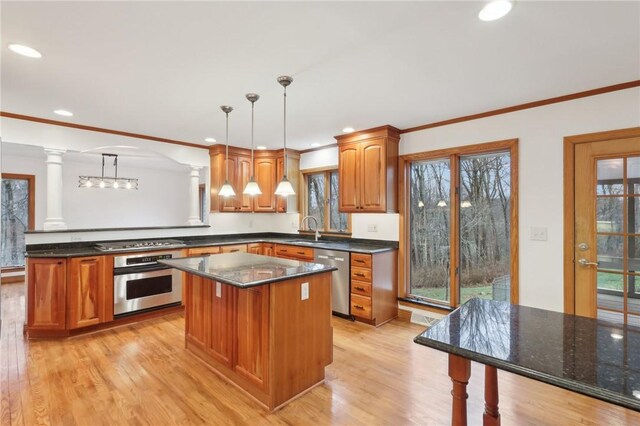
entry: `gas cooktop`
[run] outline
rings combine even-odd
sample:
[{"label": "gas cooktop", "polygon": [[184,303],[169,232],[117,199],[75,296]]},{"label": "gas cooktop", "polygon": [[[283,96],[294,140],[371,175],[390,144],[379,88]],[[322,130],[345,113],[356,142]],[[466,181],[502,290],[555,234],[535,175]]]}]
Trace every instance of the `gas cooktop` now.
[{"label": "gas cooktop", "polygon": [[106,242],[94,245],[98,250],[111,252],[118,251],[129,251],[153,249],[167,249],[185,246],[185,243],[179,240],[171,239],[163,239],[159,240],[131,241]]}]

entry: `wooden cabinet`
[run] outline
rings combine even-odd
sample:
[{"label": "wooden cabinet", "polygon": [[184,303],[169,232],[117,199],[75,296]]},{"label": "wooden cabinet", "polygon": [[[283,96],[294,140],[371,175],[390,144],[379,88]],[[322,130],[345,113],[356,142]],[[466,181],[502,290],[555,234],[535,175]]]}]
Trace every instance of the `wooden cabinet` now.
[{"label": "wooden cabinet", "polygon": [[208,319],[211,281],[195,275],[189,274],[189,282],[184,283],[186,288],[185,293],[186,300],[185,301],[185,331],[187,342],[198,347],[199,349],[204,351],[206,347],[207,337],[207,329]]},{"label": "wooden cabinet", "polygon": [[339,211],[344,212],[364,213],[369,212],[397,212],[398,154],[399,130],[390,126],[385,126],[378,128],[336,137],[339,147],[338,171],[339,175]]},{"label": "wooden cabinet", "polygon": [[[211,180],[211,211],[220,212],[276,212],[297,211],[297,197],[292,195],[288,201],[282,197],[276,197],[275,192],[278,183],[284,173],[284,159],[282,150],[272,151],[258,151],[254,152],[253,170],[251,164],[250,150],[230,146],[227,163],[229,180],[237,196],[224,198],[217,195],[219,190],[224,183],[226,174],[225,167],[226,150],[224,145],[215,145],[210,148]],[[299,161],[299,152],[292,150],[288,150],[287,174],[294,188],[298,189]],[[242,193],[252,174],[261,189],[262,194],[252,197]]]},{"label": "wooden cabinet", "polygon": [[247,250],[249,253],[256,254],[262,254],[262,245],[259,243],[252,243],[247,245]]},{"label": "wooden cabinet", "polygon": [[208,255],[217,254],[221,252],[221,248],[218,246],[211,246],[209,247],[200,247],[192,248],[188,249],[188,251],[187,255],[190,256],[203,256]]},{"label": "wooden cabinet", "polygon": [[397,250],[373,254],[351,253],[351,314],[359,320],[377,326],[383,324],[397,317],[398,313],[397,302]]},{"label": "wooden cabinet", "polygon": [[66,326],[66,260],[58,258],[27,258],[27,325],[29,329],[64,330]]},{"label": "wooden cabinet", "polygon": [[254,197],[253,203],[253,211],[258,212],[276,212],[276,200],[275,191],[277,183],[276,180],[276,163],[277,161],[275,157],[267,157],[265,158],[255,158],[254,167],[255,173],[254,177],[261,190],[262,194]]},{"label": "wooden cabinet", "polygon": [[237,356],[235,364],[235,369],[237,373],[258,387],[264,389],[267,382],[268,361],[269,317],[269,286],[265,285],[247,289],[238,289],[237,294]]},{"label": "wooden cabinet", "polygon": [[221,253],[226,253],[243,252],[247,252],[248,250],[247,244],[233,244],[235,245],[230,245],[222,246],[221,249]]},{"label": "wooden cabinet", "polygon": [[267,256],[274,256],[275,258],[274,244],[270,243],[262,243],[261,248],[261,254]]},{"label": "wooden cabinet", "polygon": [[113,320],[113,265],[111,256],[95,256],[93,257],[85,257],[71,258],[68,262],[68,276],[66,284],[67,308],[67,329],[74,329],[94,325]]},{"label": "wooden cabinet", "polygon": [[312,248],[308,247],[302,247],[289,245],[279,244],[275,244],[275,257],[291,259],[305,261],[310,261],[314,259],[314,252]]},{"label": "wooden cabinet", "polygon": [[206,352],[218,362],[230,368],[232,367],[234,351],[234,331],[235,317],[236,291],[234,287],[220,283],[202,279],[204,283],[210,287],[208,296],[209,300],[207,317],[210,324],[205,341],[206,343]]}]

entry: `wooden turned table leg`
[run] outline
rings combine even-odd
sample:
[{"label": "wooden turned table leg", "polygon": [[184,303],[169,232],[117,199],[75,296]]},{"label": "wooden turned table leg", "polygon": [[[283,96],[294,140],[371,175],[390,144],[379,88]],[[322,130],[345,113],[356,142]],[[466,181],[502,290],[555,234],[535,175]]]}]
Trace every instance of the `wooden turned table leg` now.
[{"label": "wooden turned table leg", "polygon": [[471,365],[470,360],[453,354],[449,354],[449,375],[453,383],[452,392],[452,426],[467,426],[467,411],[466,402],[468,395],[466,389],[471,373]]},{"label": "wooden turned table leg", "polygon": [[500,426],[500,416],[498,408],[499,396],[498,392],[497,369],[489,365],[485,365],[485,388],[484,392],[485,398],[485,410],[483,416],[483,426]]}]

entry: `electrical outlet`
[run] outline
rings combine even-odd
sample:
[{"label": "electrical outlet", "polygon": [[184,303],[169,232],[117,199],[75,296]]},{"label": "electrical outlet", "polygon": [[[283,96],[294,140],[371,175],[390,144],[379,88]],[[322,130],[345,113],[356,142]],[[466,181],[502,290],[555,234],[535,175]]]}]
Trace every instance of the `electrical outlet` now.
[{"label": "electrical outlet", "polygon": [[216,282],[216,296],[217,298],[221,298],[221,284],[220,282]]},{"label": "electrical outlet", "polygon": [[309,283],[307,282],[301,284],[301,300],[305,300],[309,299]]},{"label": "electrical outlet", "polygon": [[71,242],[78,242],[83,241],[82,237],[76,236],[71,236]]},{"label": "electrical outlet", "polygon": [[377,232],[377,224],[369,224],[367,229],[369,233],[370,232]]},{"label": "electrical outlet", "polygon": [[530,240],[535,241],[547,241],[547,228],[545,227],[531,227],[530,234]]}]

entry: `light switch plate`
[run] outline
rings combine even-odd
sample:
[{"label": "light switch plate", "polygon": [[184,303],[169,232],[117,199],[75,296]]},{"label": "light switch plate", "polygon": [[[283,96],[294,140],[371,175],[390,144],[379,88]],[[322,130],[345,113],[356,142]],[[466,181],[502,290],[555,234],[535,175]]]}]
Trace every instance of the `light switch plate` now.
[{"label": "light switch plate", "polygon": [[531,231],[530,240],[535,241],[547,241],[547,228],[545,227],[531,227]]},{"label": "light switch plate", "polygon": [[368,232],[377,232],[377,224],[369,224],[368,227]]},{"label": "light switch plate", "polygon": [[305,300],[309,299],[309,283],[307,282],[301,284],[301,300]]},{"label": "light switch plate", "polygon": [[221,284],[220,282],[216,282],[216,297],[221,298]]}]

